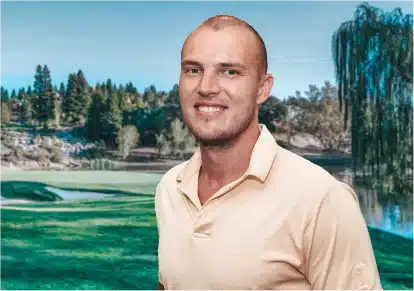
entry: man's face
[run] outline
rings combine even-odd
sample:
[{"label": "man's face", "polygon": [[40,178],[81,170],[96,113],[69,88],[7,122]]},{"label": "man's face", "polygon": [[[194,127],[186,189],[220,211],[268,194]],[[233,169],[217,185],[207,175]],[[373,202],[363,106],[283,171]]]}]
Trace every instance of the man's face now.
[{"label": "man's face", "polygon": [[200,27],[187,40],[182,51],[181,62],[182,60],[179,87],[180,101],[185,122],[196,138],[203,144],[218,145],[232,140],[245,131],[257,118],[257,110],[260,88],[261,69],[260,46],[253,34],[245,28],[239,27],[230,27],[216,31],[207,27]]}]

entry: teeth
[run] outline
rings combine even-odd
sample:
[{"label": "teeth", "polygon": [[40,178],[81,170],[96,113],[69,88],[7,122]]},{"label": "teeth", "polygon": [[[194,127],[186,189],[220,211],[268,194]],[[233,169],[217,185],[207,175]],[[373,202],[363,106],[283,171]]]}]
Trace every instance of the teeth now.
[{"label": "teeth", "polygon": [[223,110],[223,108],[222,107],[218,107],[204,106],[199,106],[198,109],[200,112],[217,112]]}]

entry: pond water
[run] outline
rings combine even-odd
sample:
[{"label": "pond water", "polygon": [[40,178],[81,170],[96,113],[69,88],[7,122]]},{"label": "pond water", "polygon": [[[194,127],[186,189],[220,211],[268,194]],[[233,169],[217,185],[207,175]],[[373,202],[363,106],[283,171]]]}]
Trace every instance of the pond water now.
[{"label": "pond water", "polygon": [[48,185],[45,189],[54,193],[58,195],[64,199],[62,200],[80,200],[93,199],[111,197],[116,196],[113,194],[106,194],[97,192],[81,191],[65,190],[49,186]]},{"label": "pond water", "polygon": [[358,196],[361,211],[368,226],[379,229],[412,239],[413,237],[413,206],[411,202],[404,202],[396,203],[382,198],[380,193],[372,189],[369,189],[354,181],[352,171],[350,166],[343,166],[327,167],[323,167],[338,179],[350,185],[354,189]]},{"label": "pond water", "polygon": [[[72,200],[80,200],[97,199],[110,197],[117,196],[114,194],[108,194],[97,192],[84,191],[64,190],[62,189],[49,186],[45,186],[45,190],[52,192],[58,195],[64,200],[68,201]],[[34,202],[26,199],[10,199],[3,197],[5,196],[0,196],[1,204],[4,205],[14,203],[27,203]]]}]

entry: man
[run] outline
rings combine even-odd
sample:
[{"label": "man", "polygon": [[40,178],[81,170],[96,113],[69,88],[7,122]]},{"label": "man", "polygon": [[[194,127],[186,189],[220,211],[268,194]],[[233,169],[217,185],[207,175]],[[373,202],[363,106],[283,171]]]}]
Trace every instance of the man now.
[{"label": "man", "polygon": [[159,238],[159,289],[381,289],[380,281],[367,227],[359,209],[357,198],[353,190],[345,184],[338,181],[323,169],[280,147],[266,127],[258,123],[258,106],[267,99],[273,85],[273,76],[267,72],[267,53],[262,39],[252,27],[238,18],[230,16],[215,16],[205,21],[188,36],[182,48],[179,92],[184,121],[200,144],[200,148],[190,160],[171,169],[163,177],[157,187],[155,200]]}]

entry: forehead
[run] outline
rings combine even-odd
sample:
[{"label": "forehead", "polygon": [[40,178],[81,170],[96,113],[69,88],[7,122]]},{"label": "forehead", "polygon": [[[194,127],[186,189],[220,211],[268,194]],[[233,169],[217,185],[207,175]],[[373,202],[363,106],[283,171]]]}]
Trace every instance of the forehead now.
[{"label": "forehead", "polygon": [[203,63],[234,62],[242,63],[248,66],[257,66],[260,62],[260,47],[259,42],[251,31],[243,27],[230,26],[223,29],[217,30],[207,27],[199,27],[188,37],[183,46],[181,57],[182,61],[187,59]]}]

